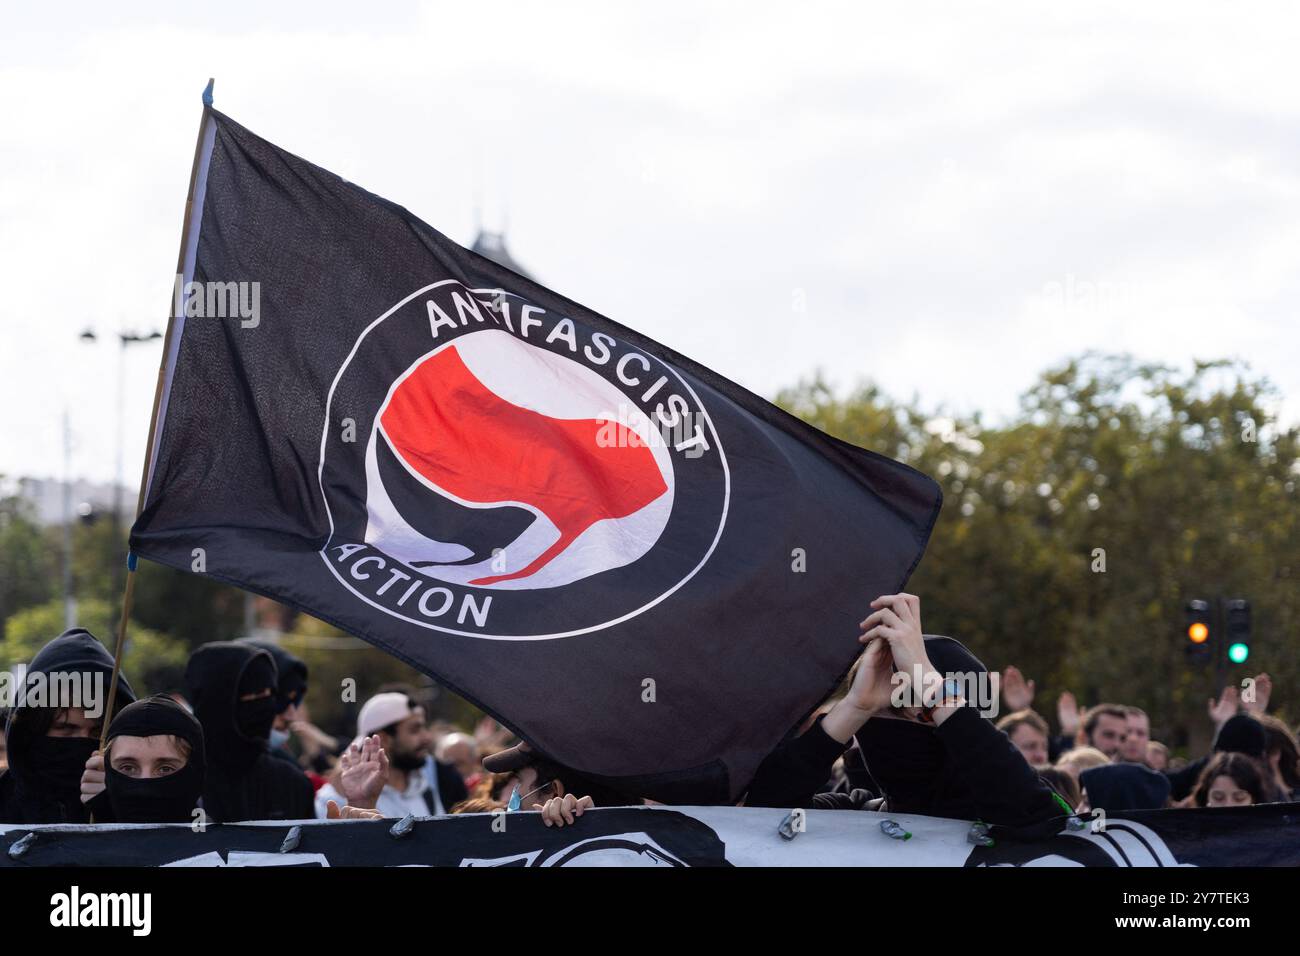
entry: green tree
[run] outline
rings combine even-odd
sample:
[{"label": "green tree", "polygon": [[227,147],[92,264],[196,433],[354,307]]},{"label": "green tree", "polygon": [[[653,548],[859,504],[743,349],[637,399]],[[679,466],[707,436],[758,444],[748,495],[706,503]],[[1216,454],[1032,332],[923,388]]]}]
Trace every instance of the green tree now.
[{"label": "green tree", "polygon": [[1276,421],[1277,393],[1240,362],[1205,362],[1186,373],[1122,356],[1089,354],[1049,371],[1024,395],[1019,412],[997,427],[893,403],[867,385],[840,400],[819,380],[782,393],[777,400],[804,419],[844,439],[905,461],[933,476],[944,487],[945,507],[924,560],[909,586],[924,597],[926,629],[960,637],[994,669],[1013,662],[1038,680],[1040,711],[1051,714],[1058,693],[1069,688],[1086,701],[1112,700],[1144,706],[1152,715],[1153,732],[1169,742],[1202,744],[1208,729],[1203,707],[1214,688],[1214,672],[1188,669],[1181,634],[1183,602],[1192,597],[1246,597],[1255,610],[1255,649],[1247,667],[1230,669],[1229,680],[1267,670],[1279,688],[1300,687],[1300,657],[1291,648],[1300,605],[1295,579],[1300,562],[1297,492],[1300,435]]},{"label": "green tree", "polygon": [[[443,688],[427,676],[387,653],[314,618],[299,614],[294,632],[280,637],[283,648],[304,660],[309,669],[309,691],[307,700],[312,721],[329,732],[349,736],[355,732],[356,717],[361,705],[384,685],[405,684],[415,689],[420,699],[427,702],[431,717],[446,719],[469,730],[483,713],[462,698]],[[344,690],[351,690],[350,699],[344,700]]]},{"label": "green tree", "polygon": [[16,496],[0,497],[0,635],[4,635],[4,623],[10,614],[27,607],[45,602],[57,593],[61,572],[56,548],[35,521],[29,503]]},{"label": "green tree", "polygon": [[[145,628],[133,621],[128,628],[122,668],[138,695],[166,692],[179,687],[189,652],[186,644],[165,634]],[[19,612],[9,619],[6,635],[0,643],[0,666],[7,668],[18,663],[27,664],[46,643],[63,632],[63,607],[60,599]],[[93,598],[78,602],[78,622],[104,644],[111,654],[115,648],[117,623],[108,602]]]},{"label": "green tree", "polygon": [[188,573],[143,560],[138,565],[132,614],[145,626],[172,634],[192,649],[204,643],[236,639],[244,633],[244,592],[200,574]]}]

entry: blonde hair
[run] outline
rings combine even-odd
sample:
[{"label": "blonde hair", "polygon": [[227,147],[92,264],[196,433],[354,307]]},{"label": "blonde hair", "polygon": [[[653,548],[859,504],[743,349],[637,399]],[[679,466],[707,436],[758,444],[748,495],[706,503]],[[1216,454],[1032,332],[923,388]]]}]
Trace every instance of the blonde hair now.
[{"label": "blonde hair", "polygon": [[1073,748],[1060,756],[1055,766],[1064,769],[1070,769],[1077,773],[1099,766],[1105,765],[1113,762],[1103,752],[1096,748],[1086,746]]},{"label": "blonde hair", "polygon": [[470,797],[452,807],[449,812],[453,814],[472,813],[482,813],[491,812],[502,809],[507,805],[503,802],[486,797]]}]

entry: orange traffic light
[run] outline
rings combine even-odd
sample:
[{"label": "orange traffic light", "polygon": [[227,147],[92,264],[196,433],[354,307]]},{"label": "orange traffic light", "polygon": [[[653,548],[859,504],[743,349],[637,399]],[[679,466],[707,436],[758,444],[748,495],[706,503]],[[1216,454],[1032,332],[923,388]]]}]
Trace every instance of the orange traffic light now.
[{"label": "orange traffic light", "polygon": [[1189,662],[1198,666],[1208,665],[1212,655],[1211,626],[1211,606],[1208,601],[1201,599],[1187,601],[1185,611],[1184,632],[1186,636],[1184,651]]}]

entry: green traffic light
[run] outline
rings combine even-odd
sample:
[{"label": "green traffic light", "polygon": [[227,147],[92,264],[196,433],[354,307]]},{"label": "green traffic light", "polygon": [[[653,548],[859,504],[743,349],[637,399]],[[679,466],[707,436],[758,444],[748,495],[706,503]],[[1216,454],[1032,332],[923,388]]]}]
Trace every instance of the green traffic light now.
[{"label": "green traffic light", "polygon": [[1236,664],[1241,664],[1245,662],[1249,655],[1249,646],[1244,643],[1238,642],[1230,645],[1228,652],[1228,656],[1231,661]]}]

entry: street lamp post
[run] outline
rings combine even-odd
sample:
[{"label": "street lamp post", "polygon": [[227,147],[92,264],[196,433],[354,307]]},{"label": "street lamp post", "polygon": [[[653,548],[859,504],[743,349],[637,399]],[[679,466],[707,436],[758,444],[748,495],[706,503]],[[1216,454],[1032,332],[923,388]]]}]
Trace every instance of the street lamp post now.
[{"label": "street lamp post", "polygon": [[[123,465],[125,356],[128,346],[162,339],[163,334],[155,329],[144,333],[120,331],[117,335],[119,345],[117,366],[116,399],[116,439],[113,502],[111,513],[111,541],[113,564],[112,576],[113,584],[113,608],[118,609],[117,605],[124,588],[125,555],[121,553]],[[79,335],[82,342],[93,343],[99,340],[93,329],[88,328]]]}]

